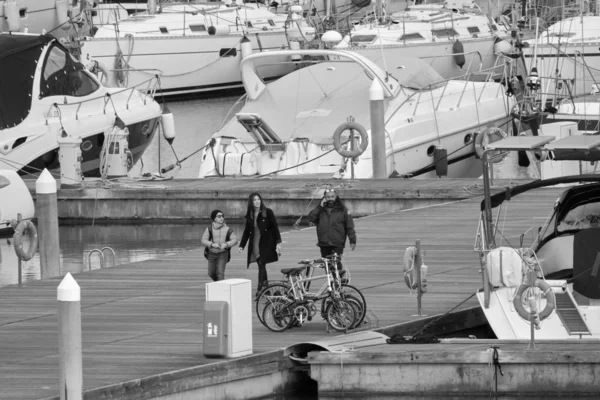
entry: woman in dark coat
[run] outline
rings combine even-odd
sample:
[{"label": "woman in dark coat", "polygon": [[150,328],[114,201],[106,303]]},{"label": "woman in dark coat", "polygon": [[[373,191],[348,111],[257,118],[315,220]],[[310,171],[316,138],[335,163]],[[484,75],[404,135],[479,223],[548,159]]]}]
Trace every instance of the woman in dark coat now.
[{"label": "woman in dark coat", "polygon": [[278,261],[278,257],[281,252],[281,237],[273,211],[265,206],[259,193],[252,193],[249,197],[247,211],[245,218],[245,227],[239,247],[240,254],[248,242],[249,246],[247,261],[247,267],[253,262],[257,262],[259,271],[258,278],[257,295],[262,288],[267,286],[268,282],[266,264]]}]

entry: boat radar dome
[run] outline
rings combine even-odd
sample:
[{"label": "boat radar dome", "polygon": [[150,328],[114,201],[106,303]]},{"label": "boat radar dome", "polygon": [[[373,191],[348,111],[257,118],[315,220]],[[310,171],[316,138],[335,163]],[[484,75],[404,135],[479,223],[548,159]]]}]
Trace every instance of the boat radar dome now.
[{"label": "boat radar dome", "polygon": [[322,36],[321,38],[322,42],[327,43],[325,44],[335,45],[339,43],[343,38],[341,34],[339,32],[332,30],[328,31],[326,31]]}]

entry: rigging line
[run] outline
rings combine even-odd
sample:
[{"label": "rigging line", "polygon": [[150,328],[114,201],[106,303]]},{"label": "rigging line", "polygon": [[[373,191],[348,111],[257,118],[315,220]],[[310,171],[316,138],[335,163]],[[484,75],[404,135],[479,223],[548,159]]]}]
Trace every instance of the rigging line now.
[{"label": "rigging line", "polygon": [[383,48],[382,38],[380,32],[380,25],[379,21],[378,16],[375,11],[375,5],[373,9],[374,11],[376,22],[376,27],[378,35],[379,41],[379,46],[382,58],[384,64],[384,68],[386,73],[386,79],[389,74],[389,70],[387,64],[386,58],[384,53]]}]

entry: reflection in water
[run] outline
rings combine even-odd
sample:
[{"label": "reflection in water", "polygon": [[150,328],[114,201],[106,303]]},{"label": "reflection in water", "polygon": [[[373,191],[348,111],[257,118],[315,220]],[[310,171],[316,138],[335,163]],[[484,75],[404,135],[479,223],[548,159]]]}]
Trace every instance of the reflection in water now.
[{"label": "reflection in water", "polygon": [[[201,248],[200,239],[207,223],[181,225],[177,224],[161,224],[73,226],[60,226],[59,231],[61,266],[61,275],[81,272],[85,270],[100,268],[100,258],[97,253],[87,259],[92,250],[110,247],[115,251],[116,256],[115,265],[138,262],[163,256],[172,255],[183,251]],[[18,283],[18,259],[14,251],[12,238],[1,238],[0,243],[0,287]],[[22,263],[22,283],[40,279],[40,268],[39,253],[32,260]],[[105,260],[107,268],[113,266],[112,254],[105,250]],[[230,226],[240,238],[244,227],[234,224]],[[280,231],[287,231],[292,227],[280,226]]]}]

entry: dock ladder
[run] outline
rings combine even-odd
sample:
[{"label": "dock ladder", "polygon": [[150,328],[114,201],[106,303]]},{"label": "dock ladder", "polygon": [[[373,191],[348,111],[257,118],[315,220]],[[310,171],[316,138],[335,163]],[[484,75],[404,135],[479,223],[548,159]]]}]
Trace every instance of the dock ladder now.
[{"label": "dock ladder", "polygon": [[569,335],[579,335],[580,337],[584,335],[592,335],[588,327],[578,310],[576,305],[570,294],[566,292],[555,293],[556,303],[556,312],[563,324]]},{"label": "dock ladder", "polygon": [[94,249],[88,254],[87,258],[87,262],[88,270],[91,270],[91,256],[95,253],[99,254],[100,260],[100,268],[106,268],[104,252],[107,250],[111,252],[112,254],[112,258],[113,266],[115,265],[116,261],[115,253],[113,249],[110,247],[104,247],[101,249]]}]

